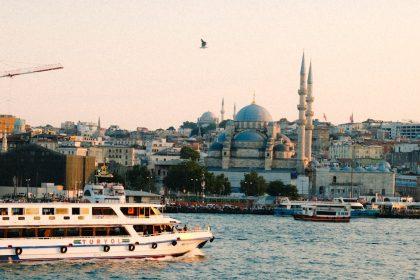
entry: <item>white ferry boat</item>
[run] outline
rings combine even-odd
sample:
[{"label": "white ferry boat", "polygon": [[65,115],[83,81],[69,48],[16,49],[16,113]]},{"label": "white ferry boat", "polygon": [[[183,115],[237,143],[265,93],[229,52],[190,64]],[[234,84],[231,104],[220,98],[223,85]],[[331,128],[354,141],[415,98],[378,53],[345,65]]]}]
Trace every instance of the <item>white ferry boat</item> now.
[{"label": "white ferry boat", "polygon": [[95,203],[125,203],[126,199],[124,186],[120,184],[106,183],[101,183],[99,184],[89,184],[85,185],[83,192],[83,200],[88,202]]},{"label": "white ferry boat", "polygon": [[351,211],[350,204],[337,203],[327,202],[318,203],[313,203],[307,204],[302,206],[301,212],[293,215],[294,219],[297,220],[311,221],[320,222],[349,222],[350,220]]},{"label": "white ferry boat", "polygon": [[298,213],[302,210],[302,206],[307,204],[307,201],[293,201],[289,200],[286,196],[286,198],[282,198],[274,210],[274,215],[277,216],[293,216],[293,215]]},{"label": "white ferry boat", "polygon": [[111,259],[120,258],[151,258],[156,259],[169,256],[176,257],[184,255],[194,249],[203,247],[208,241],[212,242],[214,237],[209,228],[202,230],[198,228],[191,230],[186,228],[178,229],[179,221],[163,215],[159,212],[160,205],[149,204],[85,203],[0,203],[0,261],[22,261],[101,258]]}]

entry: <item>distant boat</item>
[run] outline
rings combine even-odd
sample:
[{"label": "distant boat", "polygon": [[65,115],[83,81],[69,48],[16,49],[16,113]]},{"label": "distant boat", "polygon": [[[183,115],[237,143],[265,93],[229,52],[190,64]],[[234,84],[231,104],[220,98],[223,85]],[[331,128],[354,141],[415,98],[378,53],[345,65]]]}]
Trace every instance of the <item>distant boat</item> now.
[{"label": "distant boat", "polygon": [[302,206],[302,210],[298,213],[293,215],[295,220],[311,221],[318,222],[350,222],[350,215],[351,209],[349,204],[338,203],[330,202],[319,202],[317,203],[309,203]]}]

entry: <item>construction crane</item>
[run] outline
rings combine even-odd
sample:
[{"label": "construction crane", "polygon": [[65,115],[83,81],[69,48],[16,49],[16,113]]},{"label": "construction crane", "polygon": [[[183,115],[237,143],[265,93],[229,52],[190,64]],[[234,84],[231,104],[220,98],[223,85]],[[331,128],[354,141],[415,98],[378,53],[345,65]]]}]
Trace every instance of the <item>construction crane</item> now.
[{"label": "construction crane", "polygon": [[1,72],[0,74],[0,78],[6,77],[10,77],[11,78],[18,75],[30,74],[33,73],[49,71],[63,69],[63,66],[60,64],[51,64],[47,65],[43,65],[34,67],[27,68],[23,68]]}]

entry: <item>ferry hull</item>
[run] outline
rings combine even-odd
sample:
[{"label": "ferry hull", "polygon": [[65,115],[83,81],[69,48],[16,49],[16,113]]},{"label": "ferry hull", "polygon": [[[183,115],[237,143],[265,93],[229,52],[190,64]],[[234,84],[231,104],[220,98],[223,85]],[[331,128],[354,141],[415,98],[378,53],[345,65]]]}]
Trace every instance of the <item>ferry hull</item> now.
[{"label": "ferry hull", "polygon": [[[0,241],[0,262],[7,262],[38,261],[61,260],[92,259],[122,259],[126,258],[147,259],[162,259],[166,257],[179,257],[184,255],[196,248],[200,248],[208,241],[213,241],[214,237],[208,232],[182,233],[174,239],[170,239],[152,242],[147,242],[141,243],[137,242],[129,242],[114,244],[95,244],[97,239],[84,239],[84,244],[74,244],[74,240],[63,240],[59,242],[55,238],[55,244],[48,243],[43,240],[32,240],[32,242],[27,242],[28,240],[4,240]],[[188,233],[191,237],[182,237]]]},{"label": "ferry hull", "polygon": [[346,223],[350,222],[350,217],[334,217],[316,216],[312,216],[300,214],[295,214],[293,216],[295,220],[311,221],[316,222],[331,222],[342,223]]}]

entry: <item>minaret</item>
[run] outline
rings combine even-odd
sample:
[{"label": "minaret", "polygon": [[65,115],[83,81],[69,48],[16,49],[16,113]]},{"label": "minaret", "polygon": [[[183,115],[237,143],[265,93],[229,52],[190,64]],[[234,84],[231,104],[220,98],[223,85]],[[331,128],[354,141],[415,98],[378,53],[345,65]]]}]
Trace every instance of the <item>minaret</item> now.
[{"label": "minaret", "polygon": [[236,103],[234,103],[233,114],[233,120],[235,120],[236,116]]},{"label": "minaret", "polygon": [[[301,65],[300,76],[300,87],[298,91],[299,97],[299,104],[297,108],[299,112],[299,119],[297,123],[298,125],[298,137],[297,158],[298,160],[303,162],[305,158],[305,126],[306,122],[305,118],[306,102],[305,104],[306,90],[306,84],[305,61],[305,57],[303,52]],[[303,164],[301,167],[303,170]]]},{"label": "minaret", "polygon": [[310,160],[311,162],[312,146],[312,142],[313,128],[314,130],[312,119],[313,115],[312,104],[314,100],[312,93],[312,70],[311,63],[310,63],[308,76],[307,83],[307,95],[306,100],[307,104],[306,117],[305,138],[305,155],[309,162]]},{"label": "minaret", "polygon": [[224,121],[224,116],[225,112],[224,105],[224,97],[222,100],[222,105],[220,113],[221,113],[221,122]]},{"label": "minaret", "polygon": [[1,152],[4,153],[8,151],[8,149],[7,136],[5,132],[3,132],[2,147]]}]

